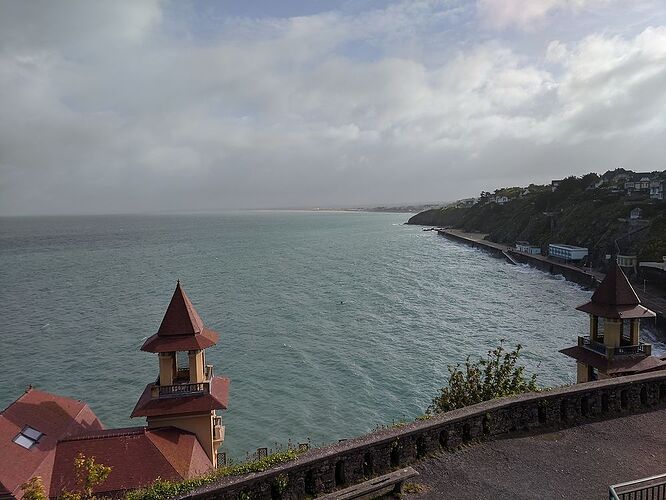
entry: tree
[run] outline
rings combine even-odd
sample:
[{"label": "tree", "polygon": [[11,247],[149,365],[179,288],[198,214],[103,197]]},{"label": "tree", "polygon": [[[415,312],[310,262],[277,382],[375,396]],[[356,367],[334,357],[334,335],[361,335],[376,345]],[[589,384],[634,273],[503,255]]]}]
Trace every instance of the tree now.
[{"label": "tree", "polygon": [[20,486],[23,492],[23,500],[47,500],[41,476],[36,476],[24,483]]},{"label": "tree", "polygon": [[536,382],[536,374],[526,378],[524,367],[517,364],[522,346],[518,345],[514,351],[505,351],[501,342],[498,347],[488,352],[486,357],[473,364],[468,356],[463,371],[459,365],[448,367],[449,373],[448,385],[442,388],[440,394],[433,399],[425,413],[431,414],[449,411],[496,398],[540,390]]},{"label": "tree", "polygon": [[77,485],[80,491],[72,492],[64,492],[60,498],[64,500],[91,500],[95,498],[93,491],[96,486],[104,482],[112,470],[112,468],[103,464],[96,463],[94,457],[86,457],[80,452],[74,462],[76,473]]}]

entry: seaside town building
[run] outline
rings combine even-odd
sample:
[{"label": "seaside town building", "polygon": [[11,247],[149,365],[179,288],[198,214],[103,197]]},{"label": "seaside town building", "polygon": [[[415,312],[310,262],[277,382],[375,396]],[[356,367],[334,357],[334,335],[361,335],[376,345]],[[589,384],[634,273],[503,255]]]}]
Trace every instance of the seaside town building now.
[{"label": "seaside town building", "polygon": [[549,244],[548,252],[548,256],[565,260],[566,261],[579,261],[588,256],[588,250],[587,248],[564,244]]},{"label": "seaside town building", "polygon": [[650,198],[657,200],[664,200],[664,185],[666,181],[656,179],[658,180],[652,180],[650,184]]},{"label": "seaside town building", "polygon": [[516,250],[520,252],[526,253],[532,255],[541,255],[541,246],[532,245],[526,241],[517,241],[515,245]]},{"label": "seaside town building", "polygon": [[640,340],[640,319],[655,318],[655,313],[642,305],[640,300],[620,266],[614,263],[606,276],[592,296],[590,301],[575,309],[588,313],[590,318],[589,335],[578,337],[578,345],[559,351],[577,361],[577,382],[579,383],[619,376],[666,369],[666,360],[651,355],[652,345]]},{"label": "seaside town building", "polygon": [[217,449],[224,440],[224,428],[216,411],[227,409],[229,379],[213,376],[212,366],[206,364],[204,350],[218,343],[218,334],[205,327],[179,282],[158,331],[144,342],[142,350],[159,354],[159,379],[147,386],[132,413],[132,417],[147,417],[147,426],[105,430],[97,415],[83,402],[51,394],[29,387],[24,394],[0,413],[0,500],[19,499],[24,496],[20,485],[33,477],[41,476],[47,496],[53,498],[77,488],[74,461],[80,453],[112,468],[108,477],[93,493],[103,496],[116,496],[127,490],[148,485],[158,478],[169,480],[182,480],[203,474],[217,466]]}]

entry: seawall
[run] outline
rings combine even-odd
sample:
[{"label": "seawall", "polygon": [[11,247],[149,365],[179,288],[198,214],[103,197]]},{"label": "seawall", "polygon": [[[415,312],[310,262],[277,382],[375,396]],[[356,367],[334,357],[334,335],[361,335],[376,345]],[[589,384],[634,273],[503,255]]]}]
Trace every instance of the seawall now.
[{"label": "seawall", "polygon": [[317,496],[412,463],[431,454],[454,449],[462,445],[496,437],[509,437],[527,432],[538,434],[597,420],[609,419],[666,407],[666,372],[654,372],[580,384],[539,393],[532,393],[485,402],[398,427],[379,431],[329,446],[309,451],[295,460],[278,466],[270,470],[239,477],[231,477],[183,497],[194,500],[235,500],[243,498],[281,500],[290,500]]},{"label": "seawall", "polygon": [[458,231],[449,229],[441,229],[436,232],[441,235],[453,240],[458,241],[488,251],[494,255],[504,259],[505,257],[502,252],[506,252],[516,261],[527,264],[549,273],[562,275],[566,279],[584,286],[593,288],[597,286],[603,277],[603,275],[595,272],[592,272],[564,263],[557,262],[540,255],[531,255],[516,251],[514,248],[497,243],[481,239],[475,239]]},{"label": "seawall", "polygon": [[[561,275],[567,280],[589,288],[596,288],[605,275],[595,271],[587,270],[561,262],[559,262],[542,255],[532,255],[517,251],[512,247],[482,239],[482,235],[473,235],[452,229],[437,229],[438,234],[452,240],[484,250],[499,258],[506,259],[505,252],[515,261],[529,265],[548,273]],[[643,304],[656,313],[656,318],[642,320],[644,324],[654,329],[661,335],[666,335],[666,309],[663,305],[663,301],[653,301],[641,294],[640,290],[636,290],[640,297]]]}]

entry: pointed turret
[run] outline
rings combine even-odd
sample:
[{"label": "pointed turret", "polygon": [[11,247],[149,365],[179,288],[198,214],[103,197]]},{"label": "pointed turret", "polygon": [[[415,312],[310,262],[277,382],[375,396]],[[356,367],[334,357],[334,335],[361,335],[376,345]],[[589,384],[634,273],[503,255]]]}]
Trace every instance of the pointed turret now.
[{"label": "pointed turret", "polygon": [[597,316],[605,318],[622,319],[642,318],[655,317],[655,313],[641,305],[641,301],[621,268],[615,262],[591,298],[590,302],[577,307],[576,309]]},{"label": "pointed turret", "polygon": [[178,281],[173,295],[157,332],[145,341],[140,350],[159,354],[159,376],[156,382],[147,385],[132,413],[131,417],[147,417],[148,428],[175,427],[195,434],[210,459],[213,466],[217,465],[217,450],[224,440],[224,428],[216,410],[227,409],[229,379],[213,376],[213,366],[206,364],[205,349],[216,344],[220,335],[207,328]]},{"label": "pointed turret", "polygon": [[173,295],[157,333],[147,339],[140,350],[154,353],[205,349],[214,345],[218,342],[219,336],[216,332],[205,327],[202,320],[178,281]]},{"label": "pointed turret", "polygon": [[589,335],[578,337],[578,345],[559,351],[577,360],[577,379],[578,383],[599,379],[666,368],[666,362],[651,355],[651,344],[640,341],[640,319],[654,317],[655,313],[642,305],[638,296],[620,267],[615,262],[589,301],[575,309],[589,313],[590,322]]}]

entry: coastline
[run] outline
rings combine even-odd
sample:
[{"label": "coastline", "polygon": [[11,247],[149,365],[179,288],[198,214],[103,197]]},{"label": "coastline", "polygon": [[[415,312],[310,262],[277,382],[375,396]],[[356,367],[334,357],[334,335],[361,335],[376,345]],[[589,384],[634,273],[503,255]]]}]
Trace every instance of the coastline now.
[{"label": "coastline", "polygon": [[[588,288],[593,289],[601,282],[605,275],[597,271],[585,269],[558,261],[542,255],[535,255],[519,252],[513,247],[483,239],[488,235],[481,233],[471,233],[449,228],[438,228],[436,233],[451,240],[469,245],[486,251],[498,258],[529,265],[550,274],[559,274],[567,280]],[[657,317],[648,324],[660,335],[666,336],[666,300],[660,299],[640,290],[635,290],[644,305],[655,312]]]}]

